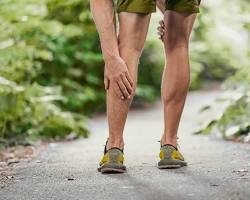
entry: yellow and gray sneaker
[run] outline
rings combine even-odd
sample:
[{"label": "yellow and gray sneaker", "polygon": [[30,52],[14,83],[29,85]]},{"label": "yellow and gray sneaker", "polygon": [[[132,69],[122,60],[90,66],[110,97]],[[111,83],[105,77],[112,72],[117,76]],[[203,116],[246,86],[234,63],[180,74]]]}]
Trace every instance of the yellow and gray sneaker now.
[{"label": "yellow and gray sneaker", "polygon": [[177,148],[172,145],[168,144],[166,144],[161,146],[159,157],[160,157],[160,161],[158,163],[158,168],[161,169],[179,168],[187,165],[187,164],[184,160],[184,158]]},{"label": "yellow and gray sneaker", "polygon": [[114,147],[108,150],[106,150],[106,146],[105,144],[104,155],[101,161],[100,162],[99,166],[98,171],[102,173],[122,173],[126,172],[126,166],[123,164],[124,160],[124,156],[123,149],[118,148]]}]

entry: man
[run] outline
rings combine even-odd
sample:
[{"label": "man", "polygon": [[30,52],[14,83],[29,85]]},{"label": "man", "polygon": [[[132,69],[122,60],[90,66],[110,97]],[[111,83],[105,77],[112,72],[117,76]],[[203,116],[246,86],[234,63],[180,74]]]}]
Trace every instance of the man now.
[{"label": "man", "polygon": [[164,22],[160,31],[165,48],[167,63],[163,74],[161,91],[164,108],[165,128],[161,139],[160,160],[158,164],[159,168],[166,168],[181,167],[187,165],[183,157],[177,148],[177,132],[189,85],[189,67],[188,48],[189,38],[196,15],[195,13],[199,12],[199,0],[118,0],[116,5],[117,7],[119,26],[119,35],[116,34],[116,19],[114,11],[114,4],[112,0],[91,0],[91,9],[96,26],[99,33],[102,50],[105,63],[105,71],[104,78],[105,88],[107,92],[107,110],[109,129],[109,137],[106,143],[104,151],[104,155],[100,163],[99,171],[103,173],[118,172],[125,172],[126,168],[123,162],[124,158],[123,149],[124,145],[123,136],[123,132],[129,108],[135,93],[137,81],[137,73],[139,61],[145,41],[152,12],[155,12],[157,3],[158,8],[164,13]]}]

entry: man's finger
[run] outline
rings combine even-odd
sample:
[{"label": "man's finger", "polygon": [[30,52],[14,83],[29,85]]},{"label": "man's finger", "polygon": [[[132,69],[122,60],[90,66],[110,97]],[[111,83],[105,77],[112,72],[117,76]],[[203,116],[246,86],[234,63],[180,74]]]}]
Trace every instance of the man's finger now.
[{"label": "man's finger", "polygon": [[161,26],[162,27],[166,26],[165,25],[163,20],[162,19],[159,23]]},{"label": "man's finger", "polygon": [[121,99],[125,99],[125,98],[122,93],[117,83],[114,84],[114,89],[117,96]]},{"label": "man's finger", "polygon": [[159,31],[156,33],[160,36],[163,36],[164,34],[164,33]]},{"label": "man's finger", "polygon": [[104,77],[104,80],[105,90],[108,90],[109,88],[109,82],[108,78]]},{"label": "man's finger", "polygon": [[159,37],[158,39],[162,41],[163,41],[163,37]]},{"label": "man's finger", "polygon": [[165,31],[164,27],[158,26],[157,29],[159,31]]},{"label": "man's finger", "polygon": [[125,72],[125,75],[131,86],[132,87],[133,87],[133,83],[134,84],[132,79],[129,73],[130,72]]},{"label": "man's finger", "polygon": [[132,94],[133,90],[133,89],[126,77],[124,73],[121,77],[122,77],[122,80],[127,89],[127,90],[130,96]]},{"label": "man's finger", "polygon": [[126,88],[121,79],[120,78],[117,82],[118,85],[123,95],[126,99],[129,97],[129,94]]}]

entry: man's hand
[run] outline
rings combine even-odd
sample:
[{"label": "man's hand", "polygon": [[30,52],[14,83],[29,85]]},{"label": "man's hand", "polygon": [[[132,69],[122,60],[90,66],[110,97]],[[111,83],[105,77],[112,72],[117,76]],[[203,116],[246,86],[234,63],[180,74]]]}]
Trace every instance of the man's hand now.
[{"label": "man's hand", "polygon": [[124,61],[120,58],[119,54],[119,50],[116,32],[115,19],[114,8],[114,4],[113,0],[91,0],[91,9],[94,20],[100,37],[102,50],[105,63],[105,73],[104,77],[105,89],[111,88],[115,90],[116,94],[122,99],[128,99],[132,96],[133,92],[133,82],[130,76],[126,65]]},{"label": "man's hand", "polygon": [[165,25],[163,20],[162,20],[160,21],[159,22],[159,26],[157,27],[159,38],[159,39],[163,41],[163,38],[165,34]]},{"label": "man's hand", "polygon": [[116,57],[111,59],[105,60],[105,70],[104,77],[105,89],[107,90],[111,87],[113,87],[115,91],[119,98],[124,99],[130,99],[133,93],[133,82],[131,77],[130,76],[126,65],[122,58],[118,57]]}]

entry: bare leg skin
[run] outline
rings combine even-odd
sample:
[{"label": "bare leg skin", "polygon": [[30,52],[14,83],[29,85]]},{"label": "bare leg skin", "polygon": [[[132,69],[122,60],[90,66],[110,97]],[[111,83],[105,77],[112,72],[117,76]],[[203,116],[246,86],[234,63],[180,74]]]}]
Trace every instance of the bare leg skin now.
[{"label": "bare leg skin", "polygon": [[177,147],[177,134],[180,120],[183,110],[189,86],[190,78],[189,53],[188,51],[190,34],[197,14],[179,13],[172,11],[166,11],[164,15],[165,33],[163,39],[165,50],[167,63],[164,69],[162,80],[161,94],[164,107],[164,131],[163,135],[161,139],[161,144],[170,144]]},{"label": "bare leg skin", "polygon": [[[149,14],[139,14],[123,12],[119,14],[119,31],[118,42],[120,55],[126,64],[128,68],[129,73],[133,80],[133,90],[135,90],[137,81],[137,75],[139,59],[145,42],[151,15]],[[111,84],[107,93],[107,110],[109,129],[109,139],[107,147],[109,149],[113,147],[123,148],[124,144],[123,137],[123,132],[126,120],[130,105],[133,99],[134,93],[130,99],[121,100],[115,93],[114,89]]]}]

